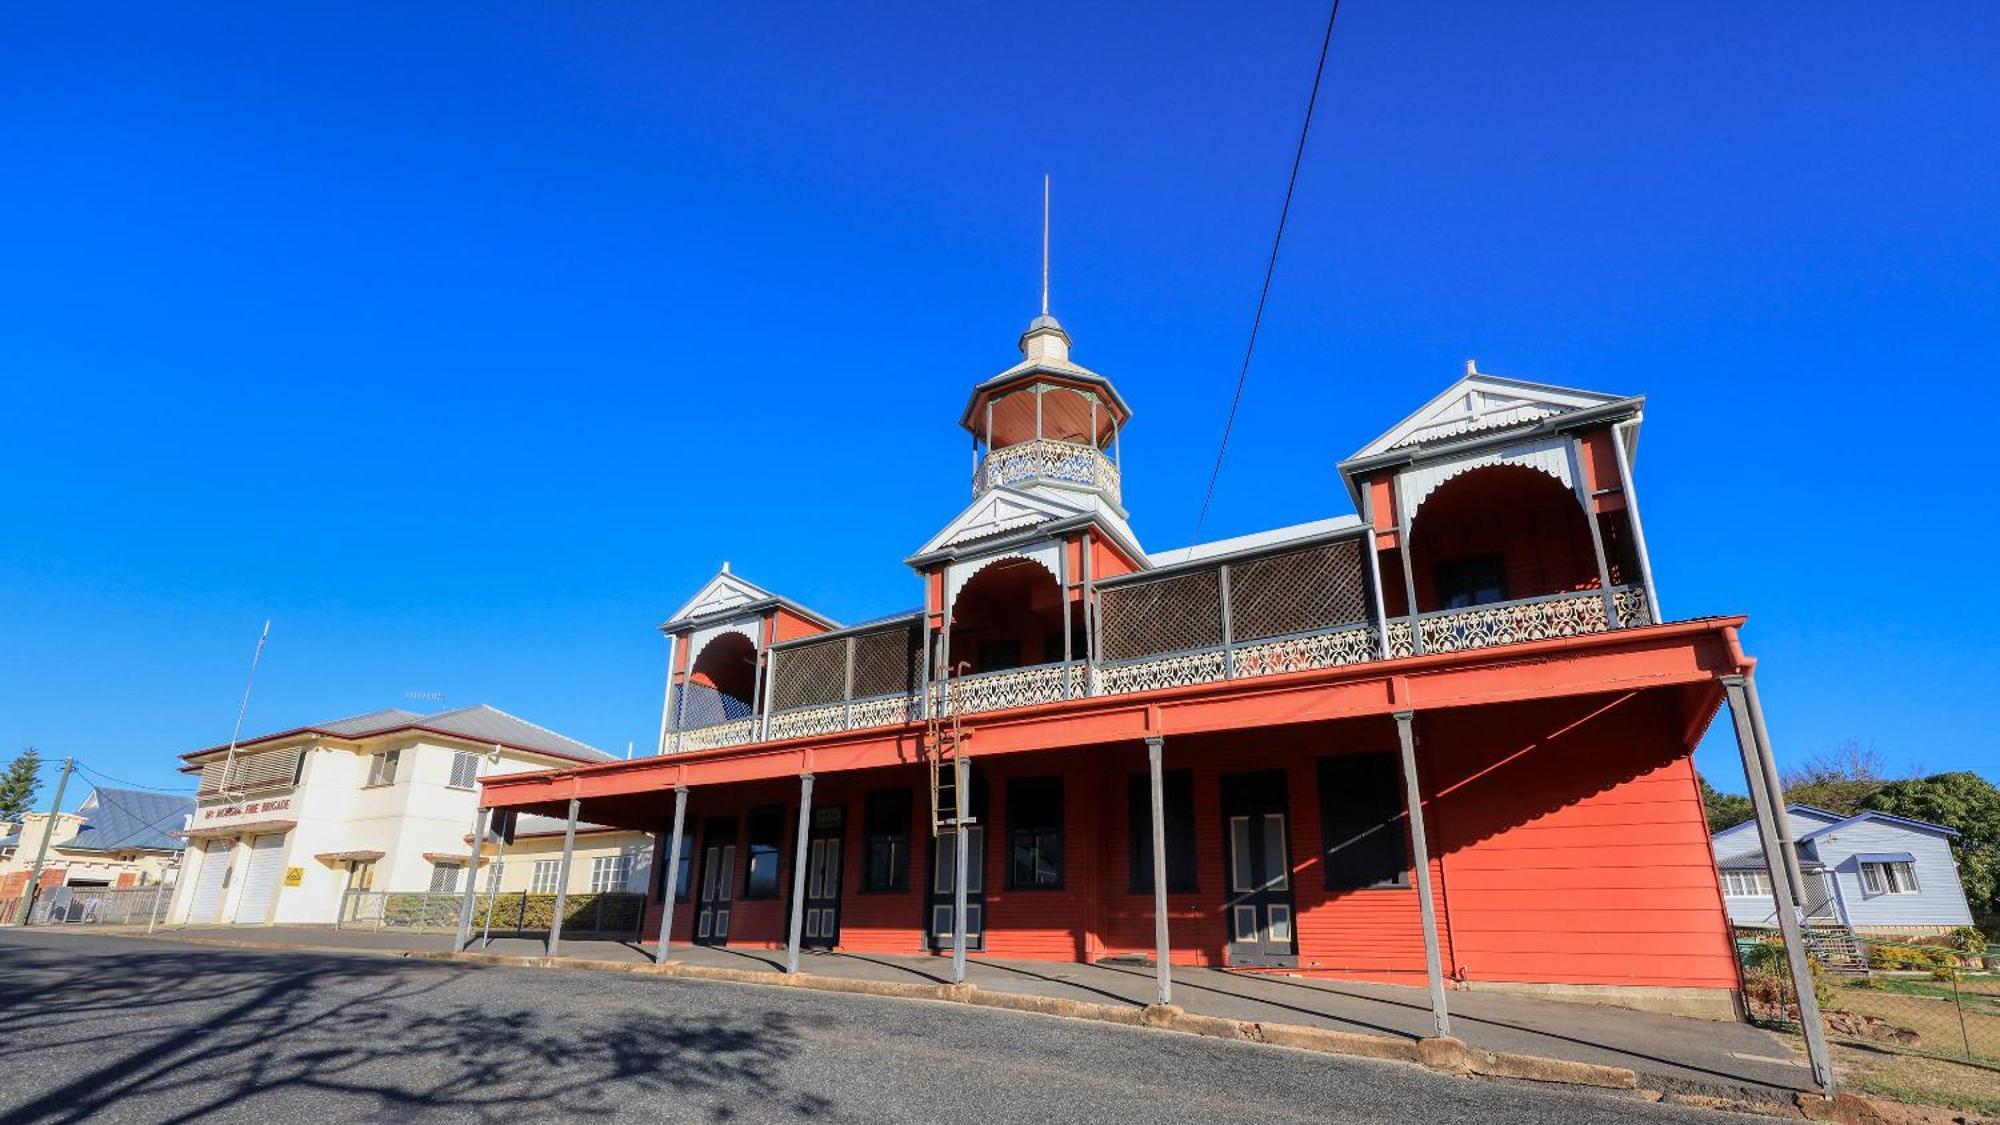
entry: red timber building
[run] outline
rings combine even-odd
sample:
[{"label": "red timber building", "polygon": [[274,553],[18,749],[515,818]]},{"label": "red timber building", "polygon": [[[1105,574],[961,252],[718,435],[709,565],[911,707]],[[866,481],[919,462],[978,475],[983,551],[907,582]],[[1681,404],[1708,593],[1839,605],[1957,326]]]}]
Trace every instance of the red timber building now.
[{"label": "red timber building", "polygon": [[1135,958],[1429,985],[1442,1030],[1447,991],[1463,987],[1609,995],[1624,1003],[1731,1014],[1739,979],[1691,754],[1726,698],[1736,703],[1748,763],[1764,756],[1737,616],[1661,621],[1632,472],[1644,400],[1530,383],[1473,370],[1338,467],[1358,513],[1157,554],[1142,549],[1121,503],[1119,441],[1132,412],[1108,379],[1069,360],[1070,337],[1045,315],[1020,338],[1023,361],[974,387],[961,420],[974,444],[970,505],[906,561],[922,582],[922,610],[846,627],[724,569],[662,627],[674,646],[658,756],[485,780],[483,805],[659,833],[646,938],[739,947],[863,951],[1066,961]]}]

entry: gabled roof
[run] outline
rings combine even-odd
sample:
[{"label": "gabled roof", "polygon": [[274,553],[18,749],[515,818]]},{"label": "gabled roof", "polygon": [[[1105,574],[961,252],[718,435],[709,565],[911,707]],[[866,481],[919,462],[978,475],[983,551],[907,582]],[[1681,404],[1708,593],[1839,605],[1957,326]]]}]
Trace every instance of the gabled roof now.
[{"label": "gabled roof", "polygon": [[1121,512],[1094,491],[1043,485],[1021,487],[998,485],[977,497],[972,503],[906,561],[914,563],[940,554],[974,551],[1014,539],[1034,537],[1040,529],[1065,528],[1086,522],[1098,524],[1122,550],[1139,560],[1147,558]]},{"label": "gabled roof", "polygon": [[197,806],[193,798],[140,790],[97,787],[76,810],[86,820],[75,837],[54,846],[61,848],[106,851],[137,849],[181,851],[184,841],[170,834],[180,830]]},{"label": "gabled roof", "polygon": [[1886,824],[1907,829],[1956,838],[1961,834],[1956,830],[1947,826],[1875,811],[1866,811],[1854,816],[1845,818],[1801,837],[1798,841],[1803,844],[1852,824],[1865,821]]},{"label": "gabled roof", "polygon": [[838,627],[838,622],[796,602],[776,594],[731,572],[726,561],[719,572],[661,626],[663,631],[669,631],[687,622],[738,611],[750,611],[771,606],[781,606],[828,628]]},{"label": "gabled roof", "polygon": [[[613,755],[483,704],[430,714],[391,708],[247,739],[238,743],[238,750],[269,741],[303,735],[321,735],[355,740],[405,731],[422,731],[453,736],[590,763],[618,760]],[[228,749],[224,744],[182,754],[184,761]]]},{"label": "gabled roof", "polygon": [[1519,380],[1468,370],[1467,374],[1349,458],[1357,460],[1396,451],[1524,427],[1550,417],[1626,402],[1638,403],[1642,400],[1598,392]]}]

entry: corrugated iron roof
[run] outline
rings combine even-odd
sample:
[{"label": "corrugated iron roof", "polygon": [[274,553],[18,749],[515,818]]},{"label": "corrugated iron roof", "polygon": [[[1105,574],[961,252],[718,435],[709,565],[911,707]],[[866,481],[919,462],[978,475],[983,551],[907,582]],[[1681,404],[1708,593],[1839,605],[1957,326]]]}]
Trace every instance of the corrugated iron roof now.
[{"label": "corrugated iron roof", "polygon": [[75,837],[56,846],[107,851],[126,849],[181,850],[183,843],[171,834],[180,830],[197,806],[193,798],[140,790],[97,787],[76,810],[86,820]]}]

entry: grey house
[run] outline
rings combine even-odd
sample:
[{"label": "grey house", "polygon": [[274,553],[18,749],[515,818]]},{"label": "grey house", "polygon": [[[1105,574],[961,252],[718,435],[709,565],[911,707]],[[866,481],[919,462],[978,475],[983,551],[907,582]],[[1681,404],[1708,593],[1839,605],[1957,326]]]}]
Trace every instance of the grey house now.
[{"label": "grey house", "polygon": [[[1811,923],[1883,935],[1936,933],[1973,923],[1949,844],[1958,832],[1941,825],[1874,812],[1845,816],[1800,803],[1786,809],[1807,887],[1806,905]],[[1712,841],[1729,919],[1737,927],[1774,927],[1776,922],[1770,883],[1754,824],[1745,822],[1714,834]]]}]

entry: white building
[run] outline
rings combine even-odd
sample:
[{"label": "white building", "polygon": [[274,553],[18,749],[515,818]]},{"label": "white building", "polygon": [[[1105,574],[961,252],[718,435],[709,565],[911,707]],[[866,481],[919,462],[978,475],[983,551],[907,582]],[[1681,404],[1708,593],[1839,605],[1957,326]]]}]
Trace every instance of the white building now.
[{"label": "white building", "polygon": [[[278,733],[185,754],[183,771],[200,775],[196,807],[185,833],[189,848],[168,919],[181,924],[332,924],[349,890],[408,892],[461,890],[480,777],[612,761],[611,755],[490,707],[481,705],[433,714],[386,710]],[[625,869],[634,888],[645,880],[647,837],[633,832],[593,832],[581,837],[572,872],[573,890],[588,890],[593,869]],[[525,855],[503,881],[508,888],[532,877]],[[609,864],[594,863],[599,853],[634,857]]]}]

